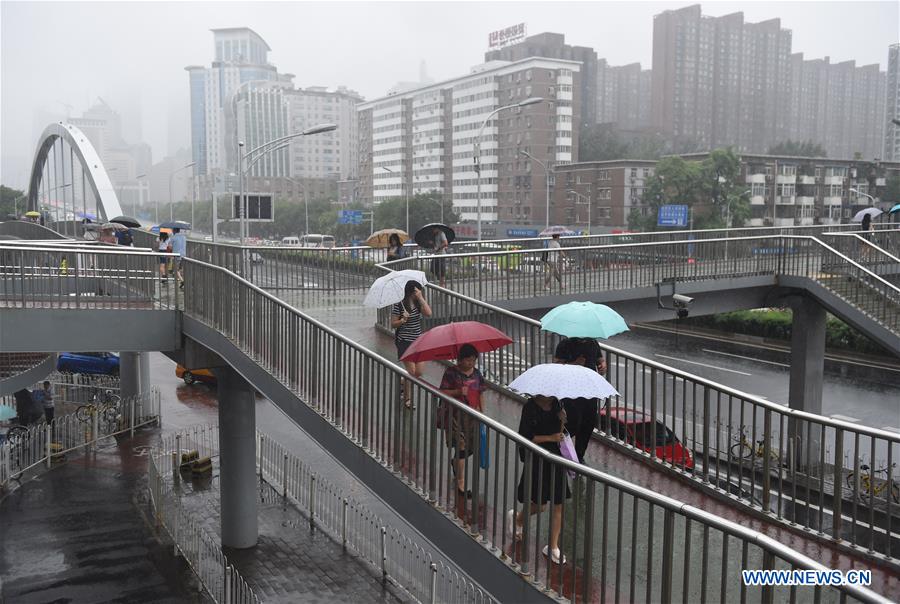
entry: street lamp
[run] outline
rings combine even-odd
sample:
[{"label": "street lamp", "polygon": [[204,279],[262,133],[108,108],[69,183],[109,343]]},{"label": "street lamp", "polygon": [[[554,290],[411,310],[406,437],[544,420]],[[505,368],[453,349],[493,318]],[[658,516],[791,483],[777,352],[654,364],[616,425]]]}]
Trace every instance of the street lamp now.
[{"label": "street lamp", "polygon": [[252,149],[245,154],[243,150],[244,145],[243,141],[238,141],[239,153],[239,164],[238,169],[239,181],[240,245],[244,244],[246,212],[244,193],[244,162],[245,158],[250,161],[247,170],[257,161],[266,154],[279,149],[287,145],[287,141],[300,136],[308,136],[337,130],[337,124],[323,123],[292,134],[271,140]]},{"label": "street lamp", "polygon": [[491,118],[498,113],[504,110],[514,108],[519,108],[543,102],[545,100],[540,97],[531,97],[520,102],[500,107],[492,111],[485,119],[478,130],[474,143],[474,157],[473,157],[476,175],[477,193],[476,192],[477,210],[477,231],[478,241],[480,242],[482,238],[481,193],[481,176],[480,153],[481,137],[484,129]]},{"label": "street lamp", "polygon": [[[170,221],[174,220],[173,219],[174,195],[173,190],[173,179],[175,174],[183,170],[194,166],[197,162],[192,162],[177,169],[170,173],[169,180],[170,206]],[[158,201],[157,204],[157,224],[159,220],[158,215]],[[192,208],[192,214],[193,212],[193,206]]]},{"label": "street lamp", "polygon": [[[409,216],[409,190],[411,187],[411,182],[409,187],[405,187],[406,193],[406,233],[410,235]],[[393,175],[394,171],[386,167],[382,166],[383,167],[380,168]],[[401,188],[405,188],[402,185],[402,178],[401,181]]]},{"label": "street lamp", "polygon": [[849,191],[858,195],[859,197],[860,195],[870,199],[872,203],[873,208],[874,207],[876,202],[874,198],[870,195],[853,188],[850,188]]},{"label": "street lamp", "polygon": [[[47,192],[48,204],[50,200],[50,194],[57,190],[66,188],[72,186],[72,183],[66,183],[49,189]],[[54,203],[54,209],[56,215],[55,222],[59,222],[58,209],[59,211],[58,204]]]},{"label": "street lamp", "polygon": [[[726,213],[725,228],[730,229],[732,225],[731,224],[730,207],[730,203],[726,198]],[[753,192],[750,190],[746,190],[741,193],[739,197],[744,197],[745,195],[749,195]],[[726,237],[728,236],[726,232]]]},{"label": "street lamp", "polygon": [[529,153],[523,150],[519,150],[519,153],[529,158],[541,166],[545,173],[546,187],[546,228],[549,228],[550,224],[549,218],[550,198],[550,182],[549,178],[550,170],[546,164],[533,156]]},{"label": "street lamp", "polygon": [[581,194],[574,190],[570,189],[566,191],[574,195],[575,195],[577,199],[584,199],[587,206],[588,213],[587,220],[588,224],[587,235],[590,236],[591,234],[591,201],[590,197]]}]

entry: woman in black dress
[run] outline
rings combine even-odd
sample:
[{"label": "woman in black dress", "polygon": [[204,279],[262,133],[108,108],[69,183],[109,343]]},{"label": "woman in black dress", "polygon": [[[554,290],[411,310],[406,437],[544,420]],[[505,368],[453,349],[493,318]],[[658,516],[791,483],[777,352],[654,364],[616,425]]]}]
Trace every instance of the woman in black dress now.
[{"label": "woman in black dress", "polygon": [[[512,509],[507,512],[509,525],[515,539],[520,539],[523,524],[528,516],[544,511],[548,502],[552,499],[551,521],[549,546],[543,547],[543,553],[551,558],[554,563],[565,564],[565,558],[560,552],[558,544],[562,521],[562,503],[571,496],[567,481],[565,468],[533,455],[530,479],[530,504],[527,512],[521,510],[517,515]],[[555,455],[561,455],[559,444],[563,439],[563,427],[566,419],[565,412],[555,398],[536,396],[527,401],[523,406],[518,433]],[[525,503],[526,478],[524,469],[518,485],[517,498],[520,503]],[[526,451],[520,448],[519,453],[521,460],[526,461]]]}]

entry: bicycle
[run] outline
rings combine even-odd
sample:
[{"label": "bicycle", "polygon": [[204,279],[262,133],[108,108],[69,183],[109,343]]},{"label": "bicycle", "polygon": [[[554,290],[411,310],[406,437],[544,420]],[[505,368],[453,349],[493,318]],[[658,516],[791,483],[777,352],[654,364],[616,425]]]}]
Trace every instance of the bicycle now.
[{"label": "bicycle", "polygon": [[[858,495],[860,499],[864,499],[865,495],[871,494],[878,498],[887,488],[890,481],[892,482],[890,491],[892,499],[896,503],[900,503],[900,488],[896,481],[886,480],[874,480],[869,466],[864,464],[860,466],[859,488]],[[856,491],[855,473],[849,472],[846,478],[847,485],[852,491]],[[898,465],[894,462],[889,469],[887,466],[874,472],[876,474],[885,474],[890,480],[890,470]]]},{"label": "bicycle", "polygon": [[770,461],[780,462],[780,456],[775,450],[766,445],[765,439],[758,439],[755,448],[747,437],[747,431],[746,426],[741,426],[740,436],[731,449],[732,455],[740,459],[750,460],[755,458],[764,459],[768,448]]},{"label": "bicycle", "polygon": [[120,416],[119,409],[121,398],[117,395],[113,394],[111,390],[105,390],[102,399],[98,390],[94,392],[91,402],[80,406],[76,410],[75,414],[77,419],[85,423],[89,423],[93,415],[97,414],[101,421],[110,424],[117,422]]}]

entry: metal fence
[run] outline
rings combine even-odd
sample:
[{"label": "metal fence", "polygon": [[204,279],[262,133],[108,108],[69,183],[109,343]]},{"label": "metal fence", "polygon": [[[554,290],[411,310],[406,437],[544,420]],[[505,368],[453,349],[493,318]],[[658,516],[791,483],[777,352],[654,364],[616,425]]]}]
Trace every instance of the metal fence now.
[{"label": "metal fence", "polygon": [[442,560],[435,561],[430,553],[395,528],[387,526],[377,515],[347,496],[278,443],[258,431],[257,436],[257,463],[261,478],[273,485],[281,494],[308,515],[310,525],[327,532],[346,549],[350,549],[381,572],[384,579],[389,578],[420,602],[470,602],[476,604],[495,601],[458,569]]},{"label": "metal fence", "polygon": [[157,526],[165,529],[173,543],[173,555],[183,557],[213,601],[222,604],[256,604],[260,601],[251,588],[229,561],[219,545],[218,536],[201,526],[182,505],[181,496],[173,487],[170,478],[177,471],[178,457],[183,450],[197,450],[201,457],[218,455],[218,430],[213,426],[197,426],[183,432],[166,436],[157,448],[151,452],[148,468],[148,484],[151,506]]},{"label": "metal fence", "polygon": [[[55,371],[34,384],[34,388],[39,388],[44,380],[50,381],[56,409],[56,415],[62,415],[59,404],[80,405],[91,403],[96,397],[103,398],[101,395],[108,391],[115,395],[120,395],[120,381],[118,376],[78,374]],[[16,403],[13,395],[0,396],[0,405],[16,408]]]},{"label": "metal fence", "polygon": [[[764,535],[613,476],[557,457],[506,427],[416,379],[409,380],[414,409],[405,409],[400,393],[400,380],[410,379],[402,369],[223,268],[188,259],[185,268],[189,284],[185,298],[185,313],[219,332],[381,463],[404,479],[407,484],[530,580],[573,601],[592,601],[595,593],[616,594],[617,599],[656,601],[716,599],[734,601],[747,596],[747,587],[742,583],[740,569],[825,569],[821,564]],[[870,601],[886,601],[870,591],[855,586],[763,589],[762,601],[807,599],[822,596]],[[562,566],[550,563],[541,550],[552,541],[551,523],[540,514],[528,517],[526,502],[558,499],[566,502],[559,508],[563,530],[558,545],[570,561]],[[472,456],[464,458],[461,477],[472,498],[458,497],[453,459],[458,433],[448,439],[436,422],[439,406],[447,411],[448,421],[470,436],[484,426],[484,448],[477,437],[468,440]],[[513,539],[507,509],[523,512],[522,539]],[[678,403],[690,418],[697,407],[664,396],[666,414]],[[684,383],[701,382],[707,395],[726,390],[683,373]],[[803,427],[821,424],[816,416],[793,414]],[[834,422],[838,433],[869,434],[851,425]],[[755,400],[727,391],[744,403],[740,409],[759,408]],[[657,397],[643,397],[642,405],[657,410]],[[572,497],[567,499],[566,473],[573,475]],[[539,486],[547,475],[550,489],[532,488],[532,476]],[[706,396],[702,399],[722,410],[724,402]],[[763,407],[770,427],[776,410]]]},{"label": "metal fence", "polygon": [[98,406],[80,419],[74,415],[59,416],[48,423],[41,422],[28,428],[25,432],[6,439],[0,446],[0,486],[5,486],[11,480],[17,479],[25,472],[42,464],[49,468],[57,457],[78,449],[94,447],[100,439],[126,433],[133,434],[137,428],[154,423],[158,425],[160,414],[160,392],[154,388],[139,395],[122,400],[112,406]]},{"label": "metal fence", "polygon": [[173,282],[161,280],[159,276],[159,257],[176,257],[174,254],[161,254],[127,248],[111,247],[107,249],[85,246],[60,247],[56,246],[35,246],[27,247],[2,244],[0,248],[0,304],[21,308],[112,309],[135,309],[178,308],[179,299],[177,285]]}]

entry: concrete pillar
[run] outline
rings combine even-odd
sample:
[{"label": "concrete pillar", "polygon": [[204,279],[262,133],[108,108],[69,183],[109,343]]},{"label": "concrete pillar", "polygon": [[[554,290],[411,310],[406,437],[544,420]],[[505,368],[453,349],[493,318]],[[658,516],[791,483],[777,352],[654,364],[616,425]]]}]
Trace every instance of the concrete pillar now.
[{"label": "concrete pillar", "polygon": [[123,399],[140,394],[150,388],[149,367],[149,360],[148,353],[144,352],[120,352],[120,367],[121,395]]},{"label": "concrete pillar", "polygon": [[[789,398],[789,404],[791,408],[821,415],[824,368],[826,310],[814,300],[806,297],[797,297],[790,300],[793,315],[791,348]],[[802,465],[815,465],[820,457],[820,430],[815,426],[808,426],[806,422],[791,421],[789,428],[789,434],[792,439],[797,461]]]},{"label": "concrete pillar", "polygon": [[255,462],[256,457],[255,442],[255,402],[252,387],[236,372],[230,368],[215,369],[218,382],[219,410],[221,533],[223,546],[234,548],[247,548],[256,546],[258,534],[258,487]]}]

